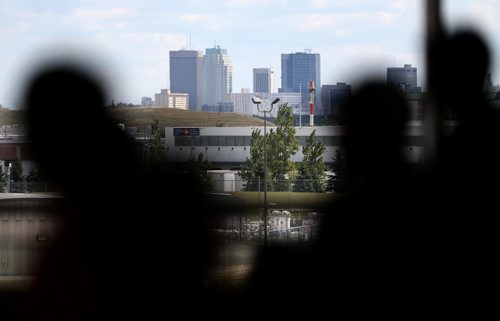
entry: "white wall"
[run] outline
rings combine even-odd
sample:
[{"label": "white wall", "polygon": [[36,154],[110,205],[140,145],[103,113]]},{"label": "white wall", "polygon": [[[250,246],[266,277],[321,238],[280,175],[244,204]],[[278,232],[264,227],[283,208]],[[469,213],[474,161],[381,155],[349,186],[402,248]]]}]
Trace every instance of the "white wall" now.
[{"label": "white wall", "polygon": [[[49,245],[53,243],[57,237],[61,226],[61,220],[56,220],[48,214],[35,207],[29,207],[22,210],[17,210],[9,211],[5,210],[0,213],[0,275],[32,275],[36,267],[35,265]],[[16,202],[23,202],[23,200],[16,200]],[[48,237],[48,239],[43,238]]]}]

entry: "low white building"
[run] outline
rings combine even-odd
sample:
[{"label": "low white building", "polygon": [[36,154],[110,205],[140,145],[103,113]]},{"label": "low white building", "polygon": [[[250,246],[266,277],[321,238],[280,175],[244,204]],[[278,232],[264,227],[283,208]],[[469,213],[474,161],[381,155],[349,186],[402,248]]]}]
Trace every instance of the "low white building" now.
[{"label": "low white building", "polygon": [[[166,152],[168,161],[177,162],[185,162],[201,153],[210,161],[215,169],[228,169],[239,170],[250,154],[252,130],[258,129],[264,132],[263,127],[207,127],[183,128],[165,127]],[[325,150],[323,154],[323,160],[328,167],[332,165],[337,150],[342,149],[344,145],[345,128],[341,126],[319,126],[317,127],[295,127],[299,148],[296,154],[291,157],[292,161],[299,162],[303,159],[302,147],[306,145],[307,139],[314,129],[316,132],[316,140],[324,142]],[[424,161],[426,148],[425,144],[424,129],[420,122],[408,124],[402,148],[408,162],[417,163]],[[267,131],[276,130],[276,127],[268,126]],[[374,133],[374,144],[377,144],[376,133]]]},{"label": "low white building", "polygon": [[[175,162],[185,162],[191,158],[202,153],[212,164],[214,168],[221,169],[239,169],[250,155],[251,137],[253,130],[257,129],[261,130],[262,135],[265,129],[259,125],[254,127],[212,127],[190,128],[182,128],[166,127],[165,131],[166,151],[168,160]],[[342,145],[341,136],[343,136],[344,128],[329,126],[327,127],[296,127],[296,135],[300,147],[296,155],[292,156],[292,160],[299,163],[303,157],[301,146],[305,146],[307,137],[315,130],[317,138],[325,143],[325,150],[323,158],[326,163],[332,163],[335,155],[335,151]],[[267,131],[276,130],[276,127],[272,127],[268,126]]]}]

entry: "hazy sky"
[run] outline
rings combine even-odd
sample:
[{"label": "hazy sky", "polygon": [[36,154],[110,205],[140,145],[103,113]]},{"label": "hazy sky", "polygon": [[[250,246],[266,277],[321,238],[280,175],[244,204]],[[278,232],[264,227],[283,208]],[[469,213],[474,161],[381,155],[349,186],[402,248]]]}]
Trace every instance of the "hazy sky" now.
[{"label": "hazy sky", "polygon": [[[50,1],[36,0],[0,0],[0,103],[9,106],[18,105],[17,99],[21,95],[23,80],[41,60],[76,55],[81,61],[96,63],[111,85],[113,99],[139,104],[141,96],[152,96],[162,88],[169,88],[169,51],[186,47],[189,33],[193,49],[203,50],[216,44],[227,49],[233,64],[233,91],[252,87],[252,67],[274,67],[277,74],[276,84],[280,85],[280,54],[301,51],[307,48],[321,54],[322,84],[341,82],[354,83],[364,73],[385,77],[385,67],[410,63],[418,68],[419,85],[423,85],[425,74],[423,38],[423,1],[419,0],[307,0],[167,0],[163,1],[143,0],[132,1],[128,0],[85,1],[81,0]],[[492,49],[498,50],[498,36],[499,30],[500,1],[473,1],[449,0],[445,6],[445,15],[451,24],[470,23],[487,32]],[[497,72],[493,78],[497,83]]]}]

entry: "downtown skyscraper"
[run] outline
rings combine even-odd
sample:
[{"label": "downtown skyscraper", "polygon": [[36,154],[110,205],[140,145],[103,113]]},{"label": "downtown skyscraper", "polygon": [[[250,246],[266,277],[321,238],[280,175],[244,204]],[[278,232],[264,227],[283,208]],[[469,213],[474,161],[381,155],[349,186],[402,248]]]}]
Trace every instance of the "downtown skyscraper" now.
[{"label": "downtown skyscraper", "polygon": [[213,48],[207,48],[203,58],[201,84],[201,105],[205,105],[214,106],[224,101],[224,95],[228,93],[232,93],[232,73],[233,69],[232,64],[226,50],[218,46]]},{"label": "downtown skyscraper", "polygon": [[302,107],[308,106],[309,98],[309,81],[313,80],[316,91],[314,96],[316,104],[320,103],[319,97],[320,97],[321,80],[320,67],[320,54],[308,52],[297,52],[299,53],[281,54],[281,87],[279,91],[288,93],[292,92],[296,93],[300,92]]},{"label": "downtown skyscraper", "polygon": [[387,68],[387,84],[390,86],[396,87],[405,92],[420,93],[422,88],[417,86],[417,69],[410,64],[406,64],[402,67],[391,67]]},{"label": "downtown skyscraper", "polygon": [[181,50],[177,51],[170,51],[170,90],[174,93],[185,93],[189,94],[189,109],[194,110],[199,110],[201,106],[200,101],[201,92],[202,68],[203,57],[201,51],[187,50]]}]

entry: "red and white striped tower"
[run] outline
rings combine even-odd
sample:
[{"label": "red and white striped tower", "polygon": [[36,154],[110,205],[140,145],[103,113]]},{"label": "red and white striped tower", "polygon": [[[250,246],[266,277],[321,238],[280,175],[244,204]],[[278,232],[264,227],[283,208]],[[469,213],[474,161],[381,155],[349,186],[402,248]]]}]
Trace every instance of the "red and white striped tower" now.
[{"label": "red and white striped tower", "polygon": [[310,107],[310,126],[313,127],[314,127],[314,91],[315,91],[314,87],[314,83],[311,79],[309,82],[309,89],[310,97],[309,101]]}]

